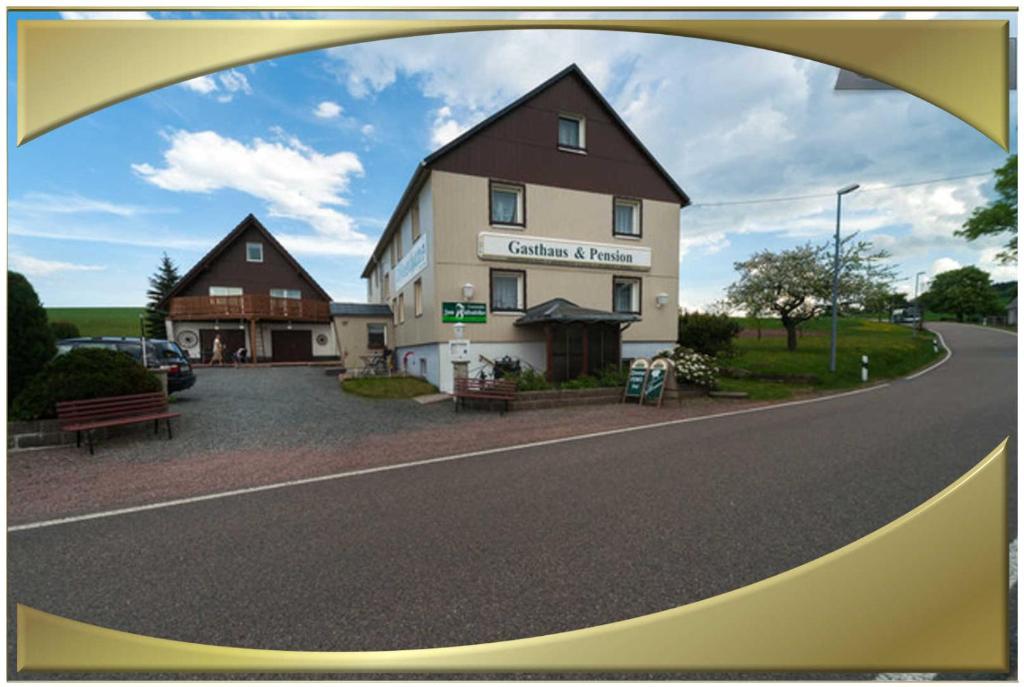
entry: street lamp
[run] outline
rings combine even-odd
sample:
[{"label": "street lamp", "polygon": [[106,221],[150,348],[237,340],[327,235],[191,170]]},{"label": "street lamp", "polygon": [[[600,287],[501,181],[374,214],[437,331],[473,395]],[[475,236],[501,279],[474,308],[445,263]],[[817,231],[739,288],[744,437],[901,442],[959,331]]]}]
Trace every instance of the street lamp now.
[{"label": "street lamp", "polygon": [[918,320],[914,327],[914,336],[916,336],[918,330],[920,330],[923,326],[923,317],[924,313],[919,302],[919,289],[920,277],[928,273],[925,271],[919,271],[915,276],[915,287],[914,304],[917,311]]},{"label": "street lamp", "polygon": [[829,371],[833,374],[836,370],[836,354],[838,319],[838,294],[840,267],[840,224],[842,196],[858,189],[860,184],[850,184],[837,191],[837,204],[834,257],[834,269],[832,289],[832,315]]}]

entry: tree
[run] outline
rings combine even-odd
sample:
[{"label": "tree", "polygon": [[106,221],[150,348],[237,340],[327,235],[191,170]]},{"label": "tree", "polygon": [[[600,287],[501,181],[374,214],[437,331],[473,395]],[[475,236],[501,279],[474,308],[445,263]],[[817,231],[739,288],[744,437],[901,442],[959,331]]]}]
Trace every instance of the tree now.
[{"label": "tree", "polygon": [[75,323],[66,321],[54,321],[49,323],[52,332],[56,340],[79,337],[81,332]]},{"label": "tree", "polygon": [[180,278],[177,268],[164,252],[158,270],[149,278],[150,288],[146,291],[149,299],[146,307],[144,323],[146,337],[161,339],[167,339],[166,322],[168,312],[160,307],[161,303],[173,288]]},{"label": "tree", "polygon": [[892,288],[890,283],[878,283],[866,293],[863,305],[866,312],[875,312],[879,321],[891,318],[894,311],[898,308],[905,308],[910,304],[906,295]]},{"label": "tree", "polygon": [[56,353],[53,334],[48,323],[47,314],[30,282],[20,273],[8,271],[8,400],[9,404]]},{"label": "tree", "polygon": [[1000,309],[1000,302],[997,294],[991,284],[989,274],[974,266],[970,266],[944,272],[934,277],[928,291],[921,295],[921,300],[931,311],[953,312],[961,323],[967,316],[981,316],[998,313]]},{"label": "tree", "polygon": [[1008,157],[1006,164],[995,171],[996,179],[995,189],[999,198],[984,207],[976,208],[960,230],[953,232],[957,236],[965,237],[969,241],[973,241],[981,237],[1004,234],[1011,235],[1004,248],[996,257],[1004,264],[1017,262],[1017,154]]},{"label": "tree", "polygon": [[[830,244],[816,246],[809,244],[778,252],[760,251],[747,260],[734,264],[741,277],[728,288],[729,299],[739,308],[756,313],[767,311],[777,314],[787,332],[787,349],[796,351],[798,330],[802,323],[830,310],[833,273],[834,268]],[[873,251],[870,242],[852,242],[852,236],[840,243],[838,306],[843,311],[863,305],[874,289],[893,280],[895,269],[880,262],[889,256],[885,251]]]}]

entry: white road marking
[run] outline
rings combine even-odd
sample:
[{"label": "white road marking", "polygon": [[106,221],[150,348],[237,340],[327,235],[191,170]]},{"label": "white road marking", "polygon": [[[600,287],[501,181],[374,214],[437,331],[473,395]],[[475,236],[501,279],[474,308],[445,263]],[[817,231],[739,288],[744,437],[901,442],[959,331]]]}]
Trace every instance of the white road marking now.
[{"label": "white road marking", "polygon": [[937,368],[947,362],[952,357],[953,353],[951,349],[946,344],[941,334],[934,330],[933,332],[939,340],[940,345],[946,350],[946,354],[943,359],[925,369],[903,378],[908,381],[913,380]]},{"label": "white road marking", "polygon": [[[877,679],[883,681],[929,681],[933,680],[937,677],[938,673],[882,673],[877,675]],[[1018,541],[1016,538],[1009,546],[1009,574],[1008,585],[1011,590],[1017,582],[1017,555]]]},{"label": "white road marking", "polygon": [[690,418],[685,418],[553,439],[419,460],[384,466],[380,466],[227,491],[81,515],[16,525],[6,528],[9,533],[122,515],[285,488],[397,470],[491,455],[508,452],[665,427],[775,410],[783,408],[828,401],[875,391],[887,387],[889,382],[831,395],[718,413]]}]

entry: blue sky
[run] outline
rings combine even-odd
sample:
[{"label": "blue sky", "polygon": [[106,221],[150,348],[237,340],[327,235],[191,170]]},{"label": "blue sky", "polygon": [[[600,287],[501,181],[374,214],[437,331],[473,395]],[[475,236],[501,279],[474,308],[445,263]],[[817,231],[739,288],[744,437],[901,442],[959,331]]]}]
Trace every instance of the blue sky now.
[{"label": "blue sky", "polygon": [[[834,67],[757,49],[685,38],[582,31],[521,31],[408,38],[312,52],[241,67],[162,89],[102,110],[15,149],[16,20],[23,18],[56,18],[59,13],[13,13],[8,32],[9,266],[28,275],[47,306],[142,305],[148,278],[165,250],[184,272],[250,211],[259,217],[336,300],[364,300],[361,268],[417,163],[433,149],[572,62],[577,62],[695,202],[681,213],[680,304],[691,309],[710,305],[734,278],[733,263],[762,248],[780,249],[808,241],[825,242],[834,228],[834,196],[773,203],[714,204],[831,192],[853,181],[865,187],[844,202],[844,227],[891,251],[909,290],[919,269],[932,275],[958,265],[977,264],[1000,280],[1015,278],[1016,269],[993,262],[1001,240],[969,244],[951,234],[974,208],[992,196],[992,178],[982,176],[893,189],[873,187],[987,172],[1002,164],[1006,155],[997,145],[947,113],[900,92],[836,92]],[[1011,97],[1012,150],[1016,150],[1016,92]],[[180,15],[129,13],[158,19]],[[979,16],[945,12],[938,18]],[[935,13],[913,13],[914,18],[933,18]],[[1014,20],[1009,13],[983,16]]]}]

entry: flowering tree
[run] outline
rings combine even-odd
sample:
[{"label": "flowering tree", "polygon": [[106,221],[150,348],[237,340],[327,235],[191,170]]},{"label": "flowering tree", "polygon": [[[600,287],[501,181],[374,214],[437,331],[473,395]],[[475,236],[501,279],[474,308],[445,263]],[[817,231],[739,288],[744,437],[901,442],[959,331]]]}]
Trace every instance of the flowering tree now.
[{"label": "flowering tree", "polygon": [[[752,312],[770,312],[777,315],[787,332],[787,349],[792,351],[797,349],[797,331],[800,324],[830,310],[833,273],[833,258],[830,244],[816,246],[809,244],[778,252],[765,250],[756,253],[747,260],[734,265],[741,277],[728,288],[728,297],[736,307]],[[840,243],[838,305],[841,311],[863,305],[880,286],[894,281],[895,269],[880,262],[890,256],[884,251],[873,251],[869,242],[852,242],[852,236]]]}]

